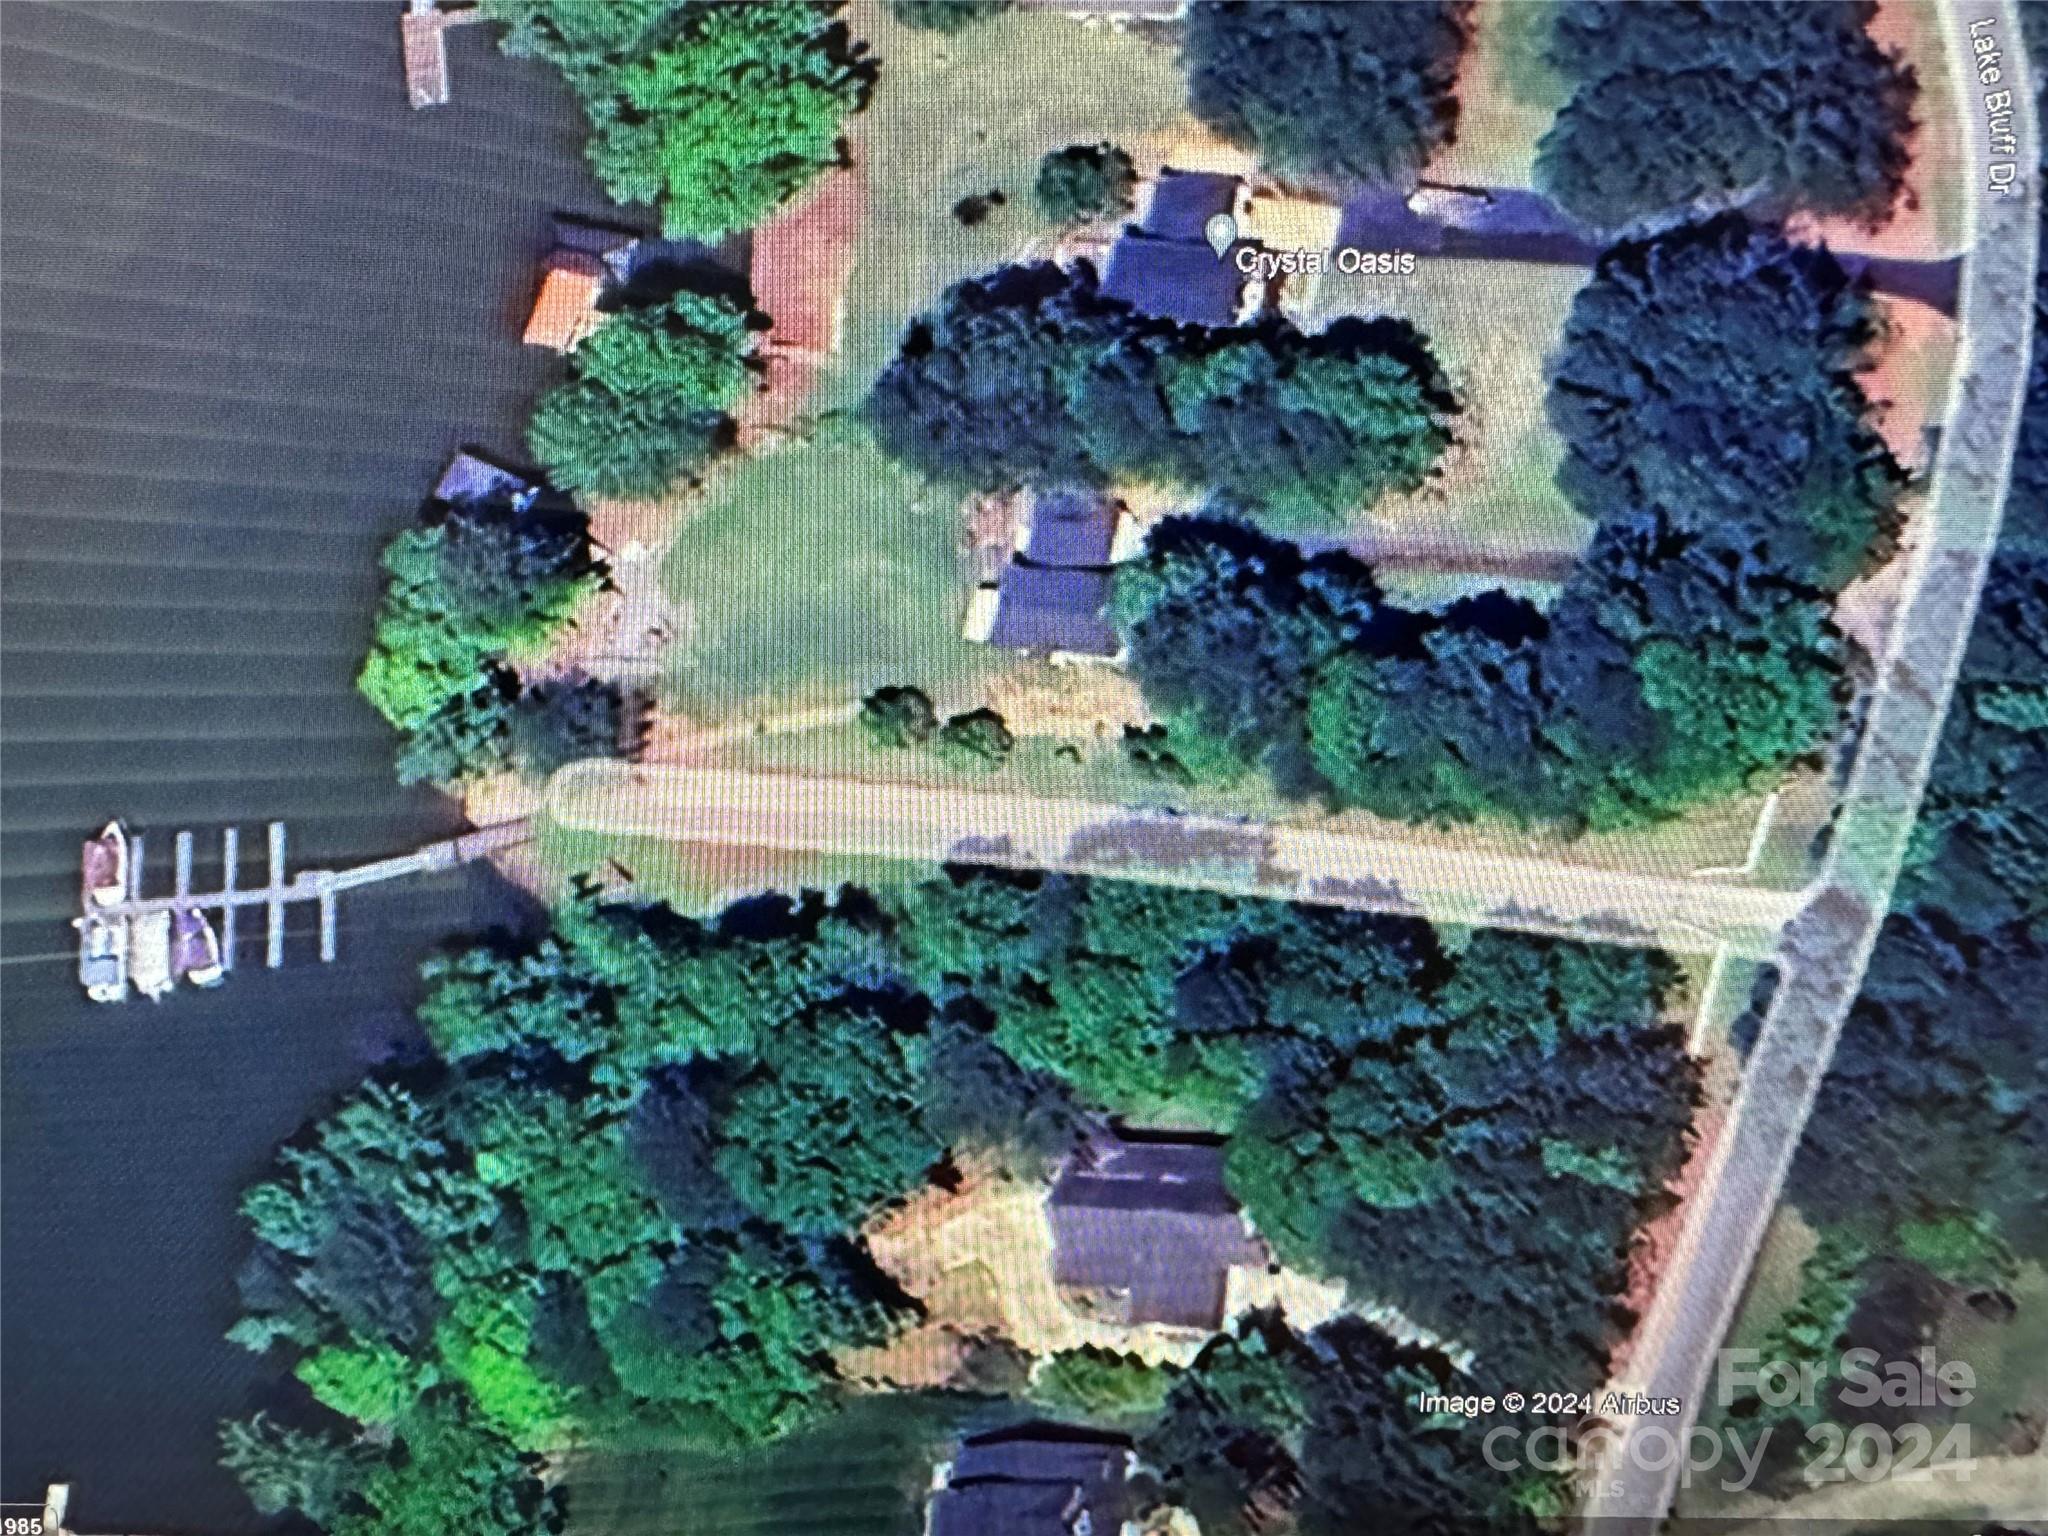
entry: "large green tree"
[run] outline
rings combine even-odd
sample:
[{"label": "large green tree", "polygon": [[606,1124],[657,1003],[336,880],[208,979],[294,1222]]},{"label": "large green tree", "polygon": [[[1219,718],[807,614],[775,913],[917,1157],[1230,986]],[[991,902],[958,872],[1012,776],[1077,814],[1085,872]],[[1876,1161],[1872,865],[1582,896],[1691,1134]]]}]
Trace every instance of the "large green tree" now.
[{"label": "large green tree", "polygon": [[1322,4],[1291,0],[1216,0],[1190,8],[1185,43],[1190,105],[1195,114],[1235,141],[1256,149],[1267,166],[1278,173],[1380,181],[1411,179],[1454,135],[1459,106],[1455,92],[1459,64],[1470,36],[1472,6],[1464,0],[1387,0],[1372,4]]},{"label": "large green tree", "polygon": [[1607,0],[1568,0],[1558,8],[1549,60],[1576,88],[1538,148],[1537,181],[1574,214],[1600,227],[1619,228],[1652,217],[1737,205],[1767,217],[1800,208],[1883,220],[1903,187],[1917,86],[1913,70],[1869,35],[1873,0],[1710,0],[1679,6],[1644,6]]},{"label": "large green tree", "polygon": [[583,104],[590,128],[587,150],[593,169],[612,197],[623,204],[657,204],[666,235],[710,240],[753,225],[843,158],[844,120],[864,105],[874,72],[829,4],[718,4],[689,0],[488,0],[487,13],[507,24],[507,51],[539,54],[560,66]]},{"label": "large green tree", "polygon": [[658,305],[622,310],[610,315],[571,355],[569,380],[542,397],[527,427],[528,444],[558,484],[575,491],[604,496],[654,496],[696,470],[733,438],[731,410],[750,384],[753,337],[746,315],[725,300],[685,291]]}]

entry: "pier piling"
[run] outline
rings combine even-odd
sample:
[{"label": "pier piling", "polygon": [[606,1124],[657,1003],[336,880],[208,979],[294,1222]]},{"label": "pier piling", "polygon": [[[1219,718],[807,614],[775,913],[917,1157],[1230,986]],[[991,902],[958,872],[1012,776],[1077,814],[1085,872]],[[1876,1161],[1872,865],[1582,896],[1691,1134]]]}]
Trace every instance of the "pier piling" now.
[{"label": "pier piling", "polygon": [[323,877],[318,891],[319,933],[320,958],[323,963],[331,963],[336,957],[337,929],[335,892],[332,884]]},{"label": "pier piling", "polygon": [[[320,960],[333,963],[338,953],[338,896],[367,884],[418,874],[448,871],[526,842],[533,835],[529,818],[518,818],[424,845],[409,853],[339,869],[310,869],[288,880],[286,825],[281,822],[267,823],[268,878],[262,885],[241,885],[239,829],[222,829],[223,872],[218,890],[194,890],[194,839],[190,831],[176,833],[174,892],[155,896],[143,895],[143,839],[139,833],[126,833],[128,872],[125,898],[107,902],[84,889],[79,919],[81,980],[95,1000],[114,1001],[127,994],[126,973],[110,983],[99,975],[107,966],[103,947],[110,924],[130,932],[134,923],[167,914],[219,914],[220,971],[233,968],[238,908],[263,906],[267,919],[265,962],[270,969],[283,966],[286,908],[295,902],[316,903]],[[201,987],[213,985],[215,977],[196,980]]]},{"label": "pier piling", "polygon": [[222,832],[223,866],[222,895],[228,899],[222,908],[221,961],[223,971],[231,971],[234,965],[237,909],[231,898],[237,886],[239,853],[239,828],[227,827]]},{"label": "pier piling", "polygon": [[280,968],[283,962],[285,927],[284,900],[282,894],[285,885],[286,835],[284,822],[268,823],[269,873],[268,885],[271,895],[267,903],[268,914],[266,963],[269,968]]}]

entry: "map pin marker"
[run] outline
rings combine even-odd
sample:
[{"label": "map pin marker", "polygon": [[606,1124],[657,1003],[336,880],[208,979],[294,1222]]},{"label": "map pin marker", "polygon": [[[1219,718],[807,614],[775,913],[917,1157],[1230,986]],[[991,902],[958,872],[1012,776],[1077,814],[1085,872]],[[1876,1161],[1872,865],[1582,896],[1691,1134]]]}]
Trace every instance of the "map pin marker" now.
[{"label": "map pin marker", "polygon": [[1237,222],[1230,213],[1218,213],[1209,218],[1205,225],[1205,236],[1217,257],[1222,258],[1238,238]]}]

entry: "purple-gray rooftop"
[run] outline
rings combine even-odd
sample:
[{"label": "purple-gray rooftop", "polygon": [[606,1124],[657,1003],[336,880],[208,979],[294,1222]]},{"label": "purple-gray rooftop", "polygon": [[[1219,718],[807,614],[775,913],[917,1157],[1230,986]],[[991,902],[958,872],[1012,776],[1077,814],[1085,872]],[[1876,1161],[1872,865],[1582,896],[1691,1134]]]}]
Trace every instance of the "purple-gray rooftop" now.
[{"label": "purple-gray rooftop", "polygon": [[1105,615],[1112,590],[1112,579],[1105,571],[1049,569],[1013,561],[999,577],[996,615],[988,637],[989,643],[1012,648],[1065,651],[1083,655],[1114,656],[1120,648],[1118,636]]},{"label": "purple-gray rooftop", "polygon": [[1054,1185],[1047,1204],[1054,1238],[1054,1278],[1062,1287],[1110,1294],[1117,1298],[1122,1321],[1214,1329],[1223,1321],[1229,1269],[1241,1265],[1265,1265],[1270,1253],[1244,1221],[1224,1179],[1224,1145],[1219,1139],[1114,1131],[1099,1136],[1071,1158]]}]

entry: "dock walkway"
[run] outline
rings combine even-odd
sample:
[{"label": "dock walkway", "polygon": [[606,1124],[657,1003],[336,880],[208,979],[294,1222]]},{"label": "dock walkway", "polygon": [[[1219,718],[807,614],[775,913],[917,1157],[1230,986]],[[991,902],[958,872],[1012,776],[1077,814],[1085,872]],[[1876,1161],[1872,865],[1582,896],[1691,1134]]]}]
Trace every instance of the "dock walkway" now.
[{"label": "dock walkway", "polygon": [[[176,833],[172,894],[144,896],[145,837],[139,833],[129,836],[128,894],[124,900],[100,906],[87,895],[79,922],[81,959],[97,933],[110,927],[131,930],[136,920],[164,914],[216,911],[222,915],[220,970],[233,970],[237,913],[248,906],[266,908],[265,966],[276,969],[284,962],[285,908],[298,902],[314,902],[318,906],[320,960],[332,963],[338,951],[338,895],[385,880],[452,869],[523,843],[532,836],[531,819],[523,818],[478,829],[425,845],[409,853],[338,870],[314,869],[286,877],[286,828],[282,822],[268,823],[267,880],[260,886],[239,885],[239,830],[231,827],[222,832],[223,876],[220,889],[192,891],[193,837],[189,830]],[[116,984],[126,995],[126,970]]]}]

